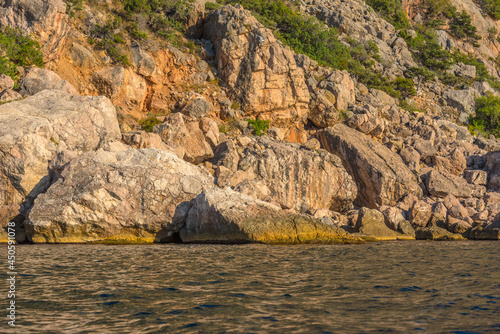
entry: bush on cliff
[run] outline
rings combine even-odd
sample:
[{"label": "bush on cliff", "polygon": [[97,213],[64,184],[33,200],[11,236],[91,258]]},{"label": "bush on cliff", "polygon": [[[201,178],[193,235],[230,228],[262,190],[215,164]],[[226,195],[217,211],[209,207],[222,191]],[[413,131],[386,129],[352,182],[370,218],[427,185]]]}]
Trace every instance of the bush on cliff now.
[{"label": "bush on cliff", "polygon": [[491,94],[483,97],[476,98],[476,114],[469,119],[469,127],[472,132],[478,132],[484,134],[492,134],[500,138],[500,97],[495,96]]},{"label": "bush on cliff", "polygon": [[270,125],[270,121],[268,120],[261,120],[262,119],[258,118],[255,120],[249,119],[248,122],[253,129],[256,136],[262,136],[266,134],[268,129]]},{"label": "bush on cliff", "polygon": [[472,20],[470,16],[463,9],[462,12],[458,12],[454,13],[452,19],[449,23],[451,33],[456,37],[470,42],[473,46],[477,47],[479,46],[477,42],[482,37],[477,34],[477,28],[472,25]]},{"label": "bush on cliff", "polygon": [[296,11],[293,3],[276,0],[271,1],[259,0],[217,0],[221,4],[241,4],[244,8],[252,11],[254,16],[265,26],[274,30],[277,37],[285,44],[291,47],[295,52],[304,54],[317,61],[322,65],[337,69],[347,70],[356,77],[358,81],[370,87],[382,90],[394,97],[400,97],[401,93],[396,90],[397,85],[372,69],[375,62],[380,60],[379,50],[376,44],[372,42],[362,44],[354,40],[349,41],[350,47],[339,41],[338,32],[333,28],[326,28],[324,24],[315,18],[305,16]]},{"label": "bush on cliff", "polygon": [[409,28],[410,24],[409,20],[404,9],[403,9],[401,0],[367,0],[366,3],[370,6],[376,11],[380,13],[387,21],[393,24],[396,29]]},{"label": "bush on cliff", "polygon": [[10,76],[16,81],[18,74],[16,66],[27,67],[33,66],[44,67],[43,57],[39,43],[30,36],[26,35],[19,29],[18,29],[8,27],[0,30],[0,49],[3,53],[3,55],[0,54],[0,74],[5,74]]},{"label": "bush on cliff", "polygon": [[497,20],[500,20],[500,0],[483,0],[481,1],[477,1],[482,8],[493,18]]}]

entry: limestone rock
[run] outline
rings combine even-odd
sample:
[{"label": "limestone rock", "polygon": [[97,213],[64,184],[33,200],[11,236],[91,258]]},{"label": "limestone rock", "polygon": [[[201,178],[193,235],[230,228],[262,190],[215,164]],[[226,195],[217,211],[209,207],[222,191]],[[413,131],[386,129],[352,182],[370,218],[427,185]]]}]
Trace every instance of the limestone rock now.
[{"label": "limestone rock", "polygon": [[0,77],[0,91],[3,91],[9,89],[9,90],[13,88],[15,83],[13,79],[5,74],[1,74]]},{"label": "limestone rock", "polygon": [[426,227],[429,220],[430,220],[432,213],[432,207],[427,203],[423,201],[416,201],[413,206],[409,212],[409,219],[413,227],[417,228],[418,227]]},{"label": "limestone rock", "polygon": [[152,56],[150,56],[147,52],[143,50],[137,42],[132,42],[131,47],[132,55],[134,63],[138,69],[138,73],[146,77],[152,76],[154,74],[156,67],[155,62]]},{"label": "limestone rock", "polygon": [[89,69],[95,66],[96,62],[96,60],[91,51],[88,50],[88,49],[81,45],[75,42],[74,41],[72,47],[70,50],[70,55],[72,60],[75,65],[83,68],[84,69]]},{"label": "limestone rock", "polygon": [[277,121],[288,123],[294,120],[303,120],[307,117],[309,98],[309,92],[305,81],[303,69],[297,66],[292,51],[277,41],[271,30],[265,28],[248,10],[244,10],[238,3],[236,6],[226,5],[213,12],[204,26],[203,38],[212,41],[215,49],[219,77],[227,86],[231,100],[238,102],[243,110],[250,116],[264,115]]},{"label": "limestone rock", "polygon": [[468,170],[464,171],[464,177],[467,181],[468,183],[478,185],[486,186],[487,182],[487,179],[488,175],[486,171],[478,170]]},{"label": "limestone rock", "polygon": [[457,64],[452,66],[449,71],[450,71],[455,75],[460,77],[471,78],[473,78],[472,79],[476,77],[476,67],[471,65],[465,65],[465,64],[461,62]]},{"label": "limestone rock", "polygon": [[358,218],[354,226],[355,230],[371,238],[378,240],[395,240],[398,238],[398,234],[394,231],[388,228],[385,223],[385,219],[383,214],[379,211],[375,209],[369,209],[365,207],[359,211]]},{"label": "limestone rock", "polygon": [[443,97],[446,101],[448,105],[453,107],[462,112],[469,114],[474,110],[475,102],[474,100],[476,92],[472,89],[467,89],[459,90],[451,89],[443,92]]},{"label": "limestone rock", "polygon": [[20,92],[23,95],[33,95],[44,90],[62,90],[69,93],[73,95],[78,95],[78,92],[75,87],[65,80],[60,78],[57,74],[49,70],[33,67],[27,73],[23,79],[19,82]]},{"label": "limestone rock", "polygon": [[227,188],[223,189],[208,189],[196,197],[187,217],[185,227],[181,229],[180,236],[183,242],[240,243],[256,242],[274,244],[324,243],[354,242],[358,239],[348,235],[344,230],[323,223],[319,220],[308,216],[282,211],[279,207],[253,198]]},{"label": "limestone rock", "polygon": [[188,102],[181,112],[187,116],[195,118],[200,119],[203,117],[209,116],[211,107],[209,102],[202,96],[196,96],[194,99]]},{"label": "limestone rock", "polygon": [[6,89],[0,93],[0,102],[10,102],[10,101],[22,99],[22,95],[17,92],[10,89]]},{"label": "limestone rock", "polygon": [[108,141],[115,141],[121,138],[115,109],[111,102],[105,97],[72,96],[66,92],[59,90],[46,90],[23,100],[0,105],[0,165],[0,217],[2,224],[9,218],[17,214],[20,203],[31,193],[35,195],[39,186],[43,188],[47,171],[47,163],[61,150],[67,149],[79,152],[84,152],[96,149]]},{"label": "limestone rock", "polygon": [[496,152],[491,152],[487,154],[486,159],[486,168],[489,172],[489,176],[488,187],[493,190],[500,191],[500,151],[494,151]]},{"label": "limestone rock", "polygon": [[275,141],[266,138],[252,137],[251,142],[244,145],[230,141],[223,143],[217,147],[213,162],[218,168],[217,185],[222,186],[231,186],[241,192],[262,200],[274,201],[284,208],[292,209],[301,212],[323,208],[335,211],[344,211],[350,209],[357,194],[357,187],[343,166],[339,158],[323,150],[317,152],[306,149],[296,144]]},{"label": "limestone rock", "polygon": [[365,135],[342,124],[338,124],[333,127],[319,132],[319,138],[324,148],[340,157],[349,174],[352,175],[358,187],[358,196],[354,204],[375,208],[381,205],[387,205],[391,206],[408,194],[412,193],[418,196],[422,195],[421,189],[418,185],[416,178],[397,154]]},{"label": "limestone rock", "polygon": [[347,110],[348,105],[355,102],[355,88],[354,83],[347,71],[333,71],[319,86],[328,90],[334,94],[335,98],[335,107],[339,110]]},{"label": "limestone rock", "polygon": [[445,241],[462,240],[466,240],[462,235],[450,232],[445,229],[435,226],[431,226],[433,227],[421,228],[417,229],[415,236],[417,240],[430,240]]},{"label": "limestone rock", "polygon": [[112,99],[117,97],[125,83],[125,69],[122,67],[109,67],[100,70],[94,73],[92,79],[93,84],[95,85],[99,93],[100,94]]},{"label": "limestone rock", "polygon": [[498,220],[493,222],[489,222],[477,226],[472,229],[470,237],[473,239],[484,240],[500,240],[500,219]]},{"label": "limestone rock", "polygon": [[200,127],[199,121],[191,119],[179,113],[174,113],[168,115],[163,123],[154,126],[153,132],[158,134],[167,145],[181,146],[185,150],[184,159],[186,161],[197,164],[201,163],[213,157],[213,152],[211,146],[207,141],[205,135]]},{"label": "limestone rock", "polygon": [[450,174],[445,174],[439,171],[431,170],[425,176],[425,184],[428,191],[431,195],[438,197],[445,197],[450,194],[454,196],[463,198],[472,196],[481,197],[484,193],[484,188],[468,184],[465,180]]},{"label": "limestone rock", "polygon": [[213,179],[204,169],[189,164],[178,158],[174,154],[150,148],[145,149],[111,152],[99,151],[86,153],[70,161],[61,173],[61,177],[43,194],[39,195],[25,222],[28,238],[35,243],[56,243],[75,242],[79,243],[112,241],[117,242],[138,242],[169,241],[182,226],[184,221],[177,208],[181,204],[189,201],[202,191],[213,186]]},{"label": "limestone rock", "polygon": [[159,150],[164,151],[175,153],[178,157],[182,159],[185,155],[185,151],[183,147],[179,145],[175,145],[170,146],[164,143],[159,135],[155,133],[148,133],[144,131],[132,131],[128,132],[122,133],[122,139],[125,143],[131,147],[139,149],[140,148],[155,148]]}]

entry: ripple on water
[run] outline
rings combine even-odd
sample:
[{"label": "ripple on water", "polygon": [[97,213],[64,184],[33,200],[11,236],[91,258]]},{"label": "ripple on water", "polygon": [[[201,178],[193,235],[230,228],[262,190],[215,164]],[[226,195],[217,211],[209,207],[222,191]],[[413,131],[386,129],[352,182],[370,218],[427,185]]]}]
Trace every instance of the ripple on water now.
[{"label": "ripple on water", "polygon": [[179,332],[277,332],[317,333],[404,332],[417,331],[459,333],[476,333],[500,331],[500,242],[433,243],[429,242],[392,242],[360,245],[300,246],[285,247],[261,245],[153,245],[149,246],[77,245],[18,245],[18,312],[19,326],[16,333],[61,332],[137,332],[146,333]]}]

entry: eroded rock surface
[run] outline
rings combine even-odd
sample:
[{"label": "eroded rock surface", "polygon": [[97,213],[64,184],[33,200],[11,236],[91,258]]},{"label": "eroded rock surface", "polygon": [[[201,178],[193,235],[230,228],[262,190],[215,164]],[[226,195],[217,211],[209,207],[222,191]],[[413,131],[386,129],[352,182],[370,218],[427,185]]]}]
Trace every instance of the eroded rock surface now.
[{"label": "eroded rock surface", "polygon": [[344,211],[349,209],[357,195],[357,189],[356,185],[343,166],[339,158],[323,150],[317,151],[310,150],[295,144],[275,141],[268,138],[248,137],[241,137],[233,141],[226,141],[217,147],[214,160],[216,168],[217,185],[222,186],[230,186],[241,192],[262,200],[272,201],[284,208],[293,209],[299,212],[311,211],[322,208],[338,211]]},{"label": "eroded rock surface", "polygon": [[252,242],[257,242],[275,244],[358,242],[359,239],[348,235],[345,231],[336,227],[323,223],[319,220],[309,216],[291,213],[283,210],[279,207],[232,190],[226,187],[225,189],[210,189],[197,196],[187,218],[185,227],[181,231],[180,236],[183,242],[241,243]]},{"label": "eroded rock surface", "polygon": [[46,90],[23,100],[0,105],[0,176],[0,218],[3,224],[10,218],[17,214],[20,203],[31,193],[36,193],[45,186],[46,180],[48,163],[59,151],[67,149],[79,152],[84,152],[97,149],[106,142],[121,139],[115,108],[106,97],[73,96],[61,90]]},{"label": "eroded rock surface", "polygon": [[375,208],[381,205],[393,205],[409,193],[421,196],[422,192],[414,175],[404,163],[400,156],[391,151],[376,141],[361,133],[342,124],[338,124],[333,127],[320,131],[318,135],[323,147],[330,152],[340,157],[349,174],[353,176],[358,188],[358,195],[354,204]]},{"label": "eroded rock surface", "polygon": [[214,46],[219,73],[219,77],[228,87],[229,96],[235,99],[246,113],[250,115],[272,118],[277,121],[288,122],[300,119],[305,119],[308,111],[309,93],[302,68],[297,67],[292,51],[278,42],[271,31],[267,29],[252,16],[250,12],[239,5],[226,5],[215,11],[209,18],[204,27],[203,38],[211,40]]},{"label": "eroded rock surface", "polygon": [[116,242],[151,243],[158,237],[157,241],[167,241],[184,225],[183,203],[188,202],[205,189],[213,187],[213,178],[204,169],[192,165],[178,158],[174,154],[150,148],[145,149],[110,152],[101,150],[84,154],[70,161],[63,169],[57,181],[51,185],[47,192],[38,196],[29,214],[25,223],[29,240],[38,243],[57,243],[74,242],[78,243],[111,241]]}]

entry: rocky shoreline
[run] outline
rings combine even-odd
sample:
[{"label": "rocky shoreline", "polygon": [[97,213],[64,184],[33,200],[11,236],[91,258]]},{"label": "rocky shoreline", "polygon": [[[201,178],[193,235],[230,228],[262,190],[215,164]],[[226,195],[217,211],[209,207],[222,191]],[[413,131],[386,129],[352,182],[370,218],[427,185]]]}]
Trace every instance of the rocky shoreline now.
[{"label": "rocky shoreline", "polygon": [[[459,91],[437,82],[424,83],[417,99],[429,112],[411,112],[400,107],[399,101],[380,90],[366,87],[347,72],[323,67],[304,55],[296,54],[283,44],[248,11],[239,6],[224,5],[196,22],[201,55],[187,54],[173,47],[150,47],[149,53],[134,41],[130,46],[133,62],[130,68],[100,63],[98,56],[76,42],[81,32],[68,26],[69,17],[56,9],[65,4],[60,0],[47,1],[46,16],[18,18],[16,8],[24,4],[3,2],[0,11],[13,20],[0,20],[0,26],[24,21],[53,44],[44,48],[45,61],[53,69],[27,68],[17,84],[5,75],[0,77],[0,197],[0,242],[7,242],[6,223],[16,222],[16,240],[21,243],[266,243],[271,244],[350,243],[385,240],[500,240],[500,140],[472,135],[459,118],[472,112],[475,96],[499,93],[482,81]],[[392,71],[401,71],[415,65],[403,39],[393,41],[390,57],[404,57]],[[130,115],[169,110],[157,118],[147,132],[129,122]],[[255,120],[263,122],[264,133],[259,133]],[[312,7],[306,10],[318,17],[318,8]],[[181,82],[192,84],[181,93]],[[215,74],[222,86],[214,86]],[[81,86],[69,81],[81,79]],[[203,94],[195,91],[203,85]]]}]

